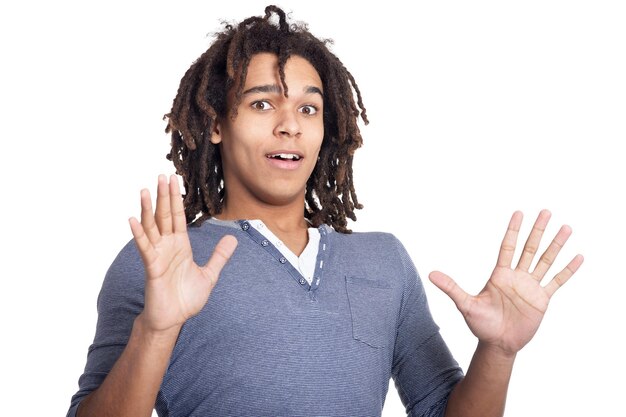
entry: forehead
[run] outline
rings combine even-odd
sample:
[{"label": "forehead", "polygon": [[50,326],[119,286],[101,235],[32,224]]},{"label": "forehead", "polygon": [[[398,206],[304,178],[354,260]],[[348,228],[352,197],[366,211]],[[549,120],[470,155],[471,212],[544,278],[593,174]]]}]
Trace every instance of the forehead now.
[{"label": "forehead", "polygon": [[[254,55],[250,60],[244,86],[244,90],[261,85],[280,85],[280,81],[278,61],[277,55],[272,53],[259,53]],[[322,89],[322,82],[319,75],[311,63],[301,56],[295,55],[287,60],[285,66],[285,81],[290,90],[293,88],[297,89],[313,86]]]}]

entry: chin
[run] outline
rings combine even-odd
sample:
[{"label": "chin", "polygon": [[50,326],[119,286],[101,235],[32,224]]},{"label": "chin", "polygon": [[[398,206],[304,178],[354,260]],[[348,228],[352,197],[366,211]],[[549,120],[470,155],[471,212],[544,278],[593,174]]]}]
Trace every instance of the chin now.
[{"label": "chin", "polygon": [[300,202],[304,203],[305,195],[305,189],[300,189],[292,191],[289,191],[284,189],[278,190],[268,190],[258,195],[260,200],[266,204],[272,206],[284,206],[289,205]]}]

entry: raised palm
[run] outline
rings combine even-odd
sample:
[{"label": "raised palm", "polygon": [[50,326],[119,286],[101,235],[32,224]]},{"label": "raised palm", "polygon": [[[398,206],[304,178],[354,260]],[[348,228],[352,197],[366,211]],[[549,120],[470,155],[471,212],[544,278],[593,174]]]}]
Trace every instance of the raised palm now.
[{"label": "raised palm", "polygon": [[513,214],[501,246],[497,263],[487,284],[477,296],[471,296],[464,291],[448,276],[436,270],[430,274],[431,281],[451,298],[464,317],[470,329],[478,338],[480,342],[499,348],[506,354],[515,354],[534,336],[542,320],[552,296],[576,271],[583,262],[583,257],[579,255],[575,256],[566,267],[544,286],[540,285],[542,280],[572,232],[568,226],[562,227],[537,263],[532,272],[529,271],[550,216],[550,212],[544,209],[539,215],[527,240],[517,266],[513,268],[512,263],[522,219],[522,212],[517,212]]},{"label": "raised palm", "polygon": [[130,226],[146,270],[145,297],[144,309],[142,313],[144,321],[152,331],[163,331],[180,326],[188,319],[199,312],[206,303],[223,267],[234,251],[238,241],[232,236],[226,236],[219,241],[206,265],[200,266],[194,262],[187,232],[185,215],[177,179],[172,176],[168,185],[166,176],[160,175],[158,183],[156,209],[153,215],[150,194],[146,189],[141,191],[141,222],[134,218],[130,218]]}]

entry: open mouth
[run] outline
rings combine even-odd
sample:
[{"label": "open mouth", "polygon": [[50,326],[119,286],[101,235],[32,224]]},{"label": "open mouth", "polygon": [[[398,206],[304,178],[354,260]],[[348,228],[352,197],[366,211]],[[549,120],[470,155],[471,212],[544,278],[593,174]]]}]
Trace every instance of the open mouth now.
[{"label": "open mouth", "polygon": [[267,158],[279,160],[284,161],[298,161],[303,158],[302,157],[296,154],[288,153],[279,153],[275,154],[270,154],[266,155]]}]

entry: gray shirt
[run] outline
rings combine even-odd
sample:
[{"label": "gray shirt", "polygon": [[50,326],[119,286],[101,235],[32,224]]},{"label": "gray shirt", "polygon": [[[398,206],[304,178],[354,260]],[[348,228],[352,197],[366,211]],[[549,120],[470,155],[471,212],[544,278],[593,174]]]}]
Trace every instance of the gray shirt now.
[{"label": "gray shirt", "polygon": [[[200,313],[187,321],[181,331],[157,397],[156,410],[160,416],[176,417],[241,416],[380,416],[391,376],[409,416],[443,416],[449,393],[463,375],[446,346],[430,314],[423,286],[413,264],[401,243],[393,235],[382,233],[338,233],[328,226],[321,226],[319,248],[314,277],[311,284],[256,230],[244,221],[229,223],[210,220],[197,227],[190,227],[189,234],[196,262],[204,265],[219,239],[226,234],[233,234],[240,244],[225,267],[207,303]],[[143,310],[144,268],[133,241],[124,247],[107,272],[98,301],[98,322],[94,341],[89,349],[85,371],[79,380],[79,390],[72,399],[68,416],[73,417],[81,399],[100,385],[128,342],[134,318]]]}]

